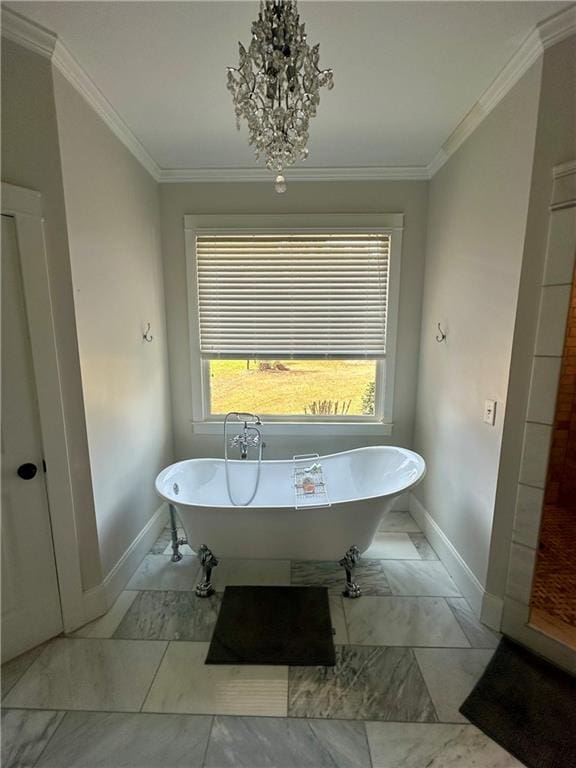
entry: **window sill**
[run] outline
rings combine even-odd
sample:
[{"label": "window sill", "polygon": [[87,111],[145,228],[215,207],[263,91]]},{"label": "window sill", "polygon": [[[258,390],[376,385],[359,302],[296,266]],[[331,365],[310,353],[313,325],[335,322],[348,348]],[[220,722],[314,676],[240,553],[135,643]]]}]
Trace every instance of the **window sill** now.
[{"label": "window sill", "polygon": [[[262,428],[264,436],[269,435],[279,435],[288,436],[292,435],[305,436],[390,436],[393,432],[393,423],[357,422],[284,422],[272,421],[268,422],[264,420]],[[205,435],[221,435],[223,430],[223,421],[193,421],[192,426],[194,434]]]}]

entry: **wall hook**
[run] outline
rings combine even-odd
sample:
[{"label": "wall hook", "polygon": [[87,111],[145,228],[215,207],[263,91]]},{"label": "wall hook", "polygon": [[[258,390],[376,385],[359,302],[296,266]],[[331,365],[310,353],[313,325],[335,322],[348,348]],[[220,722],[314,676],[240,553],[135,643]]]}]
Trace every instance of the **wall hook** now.
[{"label": "wall hook", "polygon": [[150,322],[148,322],[147,325],[146,329],[143,334],[143,338],[146,342],[150,342],[154,339],[150,332],[151,326]]},{"label": "wall hook", "polygon": [[437,326],[439,332],[440,333],[435,336],[437,342],[440,343],[445,342],[447,335],[442,329],[440,323],[438,323]]}]

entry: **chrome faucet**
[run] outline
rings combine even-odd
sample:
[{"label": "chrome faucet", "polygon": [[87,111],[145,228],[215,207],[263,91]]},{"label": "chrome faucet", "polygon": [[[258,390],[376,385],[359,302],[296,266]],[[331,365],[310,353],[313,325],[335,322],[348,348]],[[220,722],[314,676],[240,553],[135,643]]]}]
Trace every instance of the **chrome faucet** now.
[{"label": "chrome faucet", "polygon": [[243,422],[243,427],[241,432],[230,437],[228,443],[232,447],[239,447],[240,451],[241,459],[247,459],[248,447],[264,447],[261,431],[257,428],[262,425],[260,418],[256,414],[240,412],[229,412],[226,416],[224,422],[224,426],[225,432],[229,418],[236,417],[237,420]]}]

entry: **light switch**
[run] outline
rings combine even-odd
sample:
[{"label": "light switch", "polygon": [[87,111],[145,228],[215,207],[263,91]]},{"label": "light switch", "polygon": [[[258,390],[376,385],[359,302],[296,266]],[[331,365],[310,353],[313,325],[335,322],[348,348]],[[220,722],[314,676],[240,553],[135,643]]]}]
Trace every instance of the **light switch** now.
[{"label": "light switch", "polygon": [[483,420],[486,423],[493,426],[495,424],[496,408],[497,402],[493,400],[486,400],[485,402]]}]

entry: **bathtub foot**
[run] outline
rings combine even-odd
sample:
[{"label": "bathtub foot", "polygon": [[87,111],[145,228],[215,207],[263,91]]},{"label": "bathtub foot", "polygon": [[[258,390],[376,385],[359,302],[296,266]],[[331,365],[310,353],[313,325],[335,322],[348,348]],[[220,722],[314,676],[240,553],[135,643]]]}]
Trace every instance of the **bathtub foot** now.
[{"label": "bathtub foot", "polygon": [[198,551],[198,555],[203,571],[201,582],[196,586],[195,591],[196,595],[201,598],[208,597],[213,594],[215,590],[210,581],[212,569],[218,565],[218,560],[206,545],[201,545]]},{"label": "bathtub foot", "polygon": [[343,558],[338,562],[345,569],[346,575],[346,587],[342,594],[350,599],[359,598],[361,595],[361,590],[359,585],[353,581],[353,577],[352,573],[355,566],[360,557],[360,553],[358,547],[353,544],[348,550]]},{"label": "bathtub foot", "polygon": [[170,503],[169,507],[171,534],[172,555],[171,560],[173,562],[179,562],[183,556],[179,550],[180,545],[188,543],[185,538],[179,538],[178,534],[175,508]]}]

